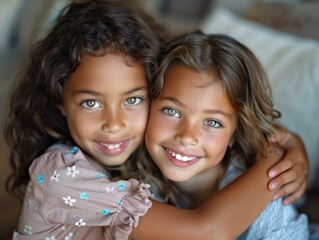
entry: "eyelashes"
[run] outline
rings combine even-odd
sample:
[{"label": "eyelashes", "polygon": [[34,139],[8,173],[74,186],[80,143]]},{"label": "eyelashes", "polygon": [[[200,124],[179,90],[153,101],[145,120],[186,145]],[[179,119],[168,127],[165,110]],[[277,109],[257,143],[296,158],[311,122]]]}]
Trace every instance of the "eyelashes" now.
[{"label": "eyelashes", "polygon": [[[182,114],[177,110],[173,108],[169,107],[164,107],[159,110],[161,111],[166,115],[170,117],[172,117],[180,119],[182,116]],[[207,119],[203,121],[202,124],[210,128],[222,128],[223,126],[221,122],[217,120],[213,119]]]}]

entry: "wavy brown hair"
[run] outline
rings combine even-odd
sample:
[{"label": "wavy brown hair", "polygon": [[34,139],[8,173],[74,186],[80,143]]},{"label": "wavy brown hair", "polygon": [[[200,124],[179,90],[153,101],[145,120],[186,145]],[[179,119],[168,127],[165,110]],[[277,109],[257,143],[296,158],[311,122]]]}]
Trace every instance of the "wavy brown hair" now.
[{"label": "wavy brown hair", "polygon": [[[29,180],[28,168],[34,159],[39,156],[52,144],[61,140],[72,141],[65,119],[61,114],[57,106],[62,104],[62,95],[63,89],[69,77],[79,65],[84,54],[100,56],[108,52],[124,54],[132,61],[143,64],[149,84],[152,82],[154,73],[158,66],[158,55],[164,35],[164,29],[158,24],[142,9],[131,1],[111,0],[83,0],[71,2],[62,9],[54,24],[45,37],[34,44],[23,68],[17,78],[11,94],[10,110],[5,126],[4,133],[6,141],[11,151],[10,161],[13,172],[9,177],[6,183],[7,190],[12,194],[22,197],[26,184]],[[128,177],[136,174],[135,153],[118,174]]]},{"label": "wavy brown hair", "polygon": [[[205,73],[218,81],[225,91],[233,108],[235,109],[237,121],[234,136],[234,143],[227,150],[222,163],[226,166],[235,157],[243,160],[243,164],[249,166],[256,161],[257,155],[266,156],[269,135],[274,133],[274,120],[280,117],[280,113],[273,108],[273,104],[271,98],[271,91],[268,79],[264,70],[257,58],[246,46],[229,36],[221,34],[212,34],[206,35],[198,30],[194,32],[183,34],[167,43],[162,53],[162,61],[157,75],[157,79],[151,89],[150,97],[154,98],[158,97],[162,90],[165,82],[165,76],[170,66],[177,63],[185,66],[197,72]],[[158,168],[153,165],[148,155],[144,164],[140,164],[146,168],[140,170],[149,181],[153,183],[154,191],[162,198],[174,204],[177,204],[178,193],[173,183],[164,178]]]}]

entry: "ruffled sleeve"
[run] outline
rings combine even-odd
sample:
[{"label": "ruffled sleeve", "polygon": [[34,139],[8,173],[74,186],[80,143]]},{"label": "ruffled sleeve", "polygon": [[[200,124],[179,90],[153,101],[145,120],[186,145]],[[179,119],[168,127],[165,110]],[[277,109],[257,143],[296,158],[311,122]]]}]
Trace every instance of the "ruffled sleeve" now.
[{"label": "ruffled sleeve", "polygon": [[[39,158],[35,160],[30,168],[31,183],[28,192],[29,196],[27,205],[35,213],[40,215],[44,224],[57,224],[72,225],[79,228],[90,226],[101,226],[108,230],[104,232],[113,237],[105,239],[126,239],[130,234],[133,226],[137,226],[139,216],[144,215],[152,204],[148,198],[150,197],[149,185],[141,183],[134,179],[113,182],[109,180],[107,172],[101,167],[89,160],[87,156],[79,149],[75,147],[65,147],[64,150],[61,146],[57,149],[52,149]],[[41,225],[41,222],[35,222],[34,225]]]},{"label": "ruffled sleeve", "polygon": [[148,191],[147,195],[145,190],[149,188],[149,184],[143,184],[143,183],[138,186],[137,192],[133,195],[129,194],[124,197],[118,209],[119,210],[114,217],[110,227],[105,228],[105,239],[128,239],[133,227],[137,227],[138,223],[139,217],[145,214],[151,205],[149,198],[148,200],[149,195]]}]

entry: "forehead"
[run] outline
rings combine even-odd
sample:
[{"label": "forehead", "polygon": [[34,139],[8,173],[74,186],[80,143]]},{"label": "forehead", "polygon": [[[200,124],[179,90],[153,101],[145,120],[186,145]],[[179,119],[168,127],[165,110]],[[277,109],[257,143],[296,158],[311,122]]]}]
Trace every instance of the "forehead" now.
[{"label": "forehead", "polygon": [[188,108],[193,112],[200,110],[217,109],[221,109],[233,115],[234,115],[234,110],[230,102],[227,94],[220,81],[213,76],[215,75],[202,72],[198,72],[180,64],[175,64],[170,66],[167,73],[162,91],[159,98],[173,98],[184,104],[181,104]]},{"label": "forehead", "polygon": [[214,75],[214,74],[203,71],[201,72],[179,63],[175,63],[170,65],[167,71],[164,82],[164,88],[168,86],[181,85],[186,85],[194,89],[194,88],[203,89],[210,86],[214,84],[219,84],[220,81]]},{"label": "forehead", "polygon": [[104,89],[110,91],[117,89],[129,89],[135,85],[146,85],[147,81],[142,64],[128,60],[128,58],[121,54],[108,53],[102,56],[98,56],[85,55],[83,56],[80,64],[73,74],[72,73],[67,84],[69,87],[80,88],[82,87],[92,89],[100,88],[101,92]]}]

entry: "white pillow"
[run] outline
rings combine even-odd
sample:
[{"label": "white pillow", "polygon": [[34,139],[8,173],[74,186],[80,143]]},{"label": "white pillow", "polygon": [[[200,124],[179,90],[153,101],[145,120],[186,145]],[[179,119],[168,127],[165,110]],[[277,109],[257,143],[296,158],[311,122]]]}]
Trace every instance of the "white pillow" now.
[{"label": "white pillow", "polygon": [[319,42],[311,39],[306,39],[276,31],[240,17],[222,8],[218,8],[203,21],[200,27],[205,33],[223,33],[231,35],[252,49],[263,65],[267,72],[271,83],[275,107],[282,112],[281,122],[292,131],[298,134],[304,140],[310,163],[309,187],[313,186],[316,173],[319,169],[319,107],[315,105],[319,103]]}]

